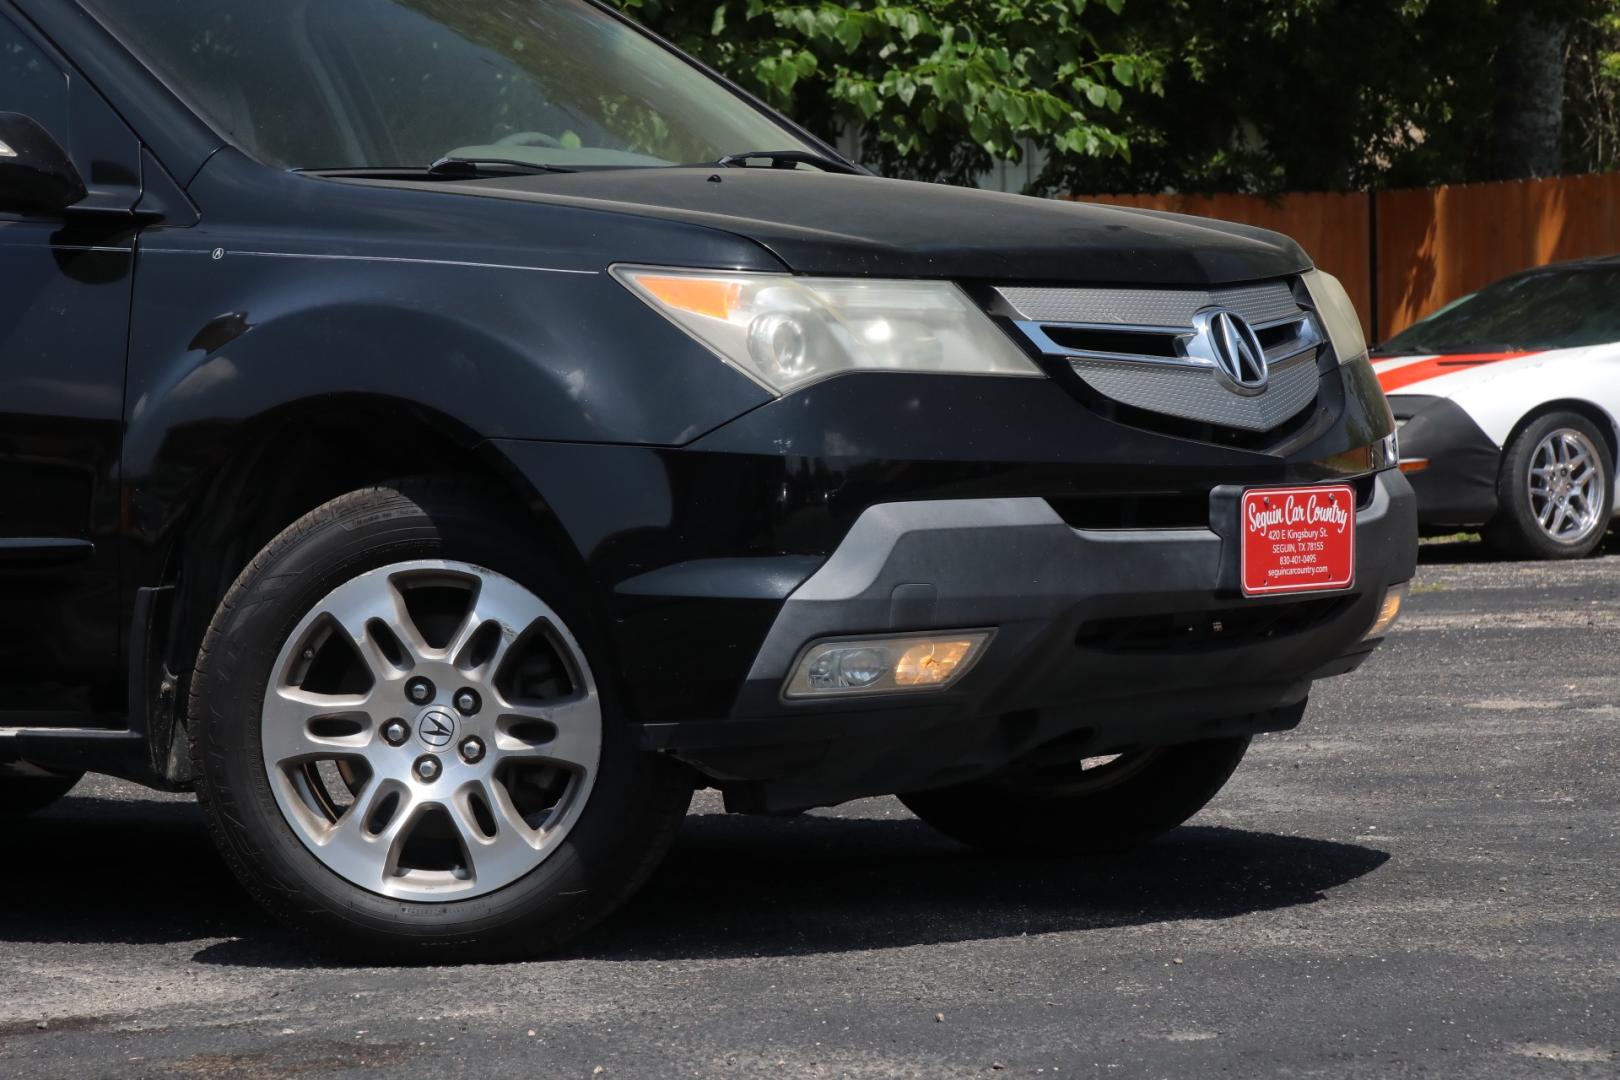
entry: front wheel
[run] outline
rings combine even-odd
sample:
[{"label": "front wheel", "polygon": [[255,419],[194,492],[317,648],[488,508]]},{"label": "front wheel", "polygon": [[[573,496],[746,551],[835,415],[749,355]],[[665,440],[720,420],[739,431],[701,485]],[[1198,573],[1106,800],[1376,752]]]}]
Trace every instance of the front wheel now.
[{"label": "front wheel", "polygon": [[672,839],[692,793],[691,777],[672,762],[640,752],[614,708],[613,688],[589,658],[585,617],[564,574],[498,503],[447,483],[411,483],[352,492],[312,512],[274,539],[239,577],[212,618],[194,675],[190,710],[199,792],[214,837],[236,874],[271,913],[330,947],[381,959],[486,959],[530,956],[579,934],[614,909],[656,865]]},{"label": "front wheel", "polygon": [[1581,558],[1590,554],[1601,542],[1609,524],[1613,497],[1614,462],[1606,441],[1591,421],[1577,413],[1559,412],[1536,419],[1514,438],[1504,453],[1498,484],[1499,512],[1484,532],[1485,539],[1499,551],[1516,557],[1547,560]]},{"label": "front wheel", "polygon": [[1089,853],[1124,849],[1146,843],[1190,819],[1218,793],[1241,762],[1250,740],[1244,736],[1150,749],[1007,774],[953,787],[902,795],[900,800],[923,821],[962,843],[992,851],[1026,854]]},{"label": "front wheel", "polygon": [[45,808],[68,794],[82,778],[82,774],[44,774],[0,778],[0,818],[19,818]]}]

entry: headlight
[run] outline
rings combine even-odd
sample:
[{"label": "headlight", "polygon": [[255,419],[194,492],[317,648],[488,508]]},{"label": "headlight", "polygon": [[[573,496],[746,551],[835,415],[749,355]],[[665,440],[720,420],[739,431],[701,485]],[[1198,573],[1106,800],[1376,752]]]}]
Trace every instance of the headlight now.
[{"label": "headlight", "polygon": [[850,370],[1044,377],[1039,368],[954,284],[947,282],[816,278],[754,273],[723,273],[640,267],[615,267],[613,273],[623,284],[727,362],[777,395]]},{"label": "headlight", "polygon": [[1317,269],[1304,274],[1303,279],[1340,363],[1347,364],[1364,360],[1369,351],[1360,319],[1342,283],[1335,277]]}]

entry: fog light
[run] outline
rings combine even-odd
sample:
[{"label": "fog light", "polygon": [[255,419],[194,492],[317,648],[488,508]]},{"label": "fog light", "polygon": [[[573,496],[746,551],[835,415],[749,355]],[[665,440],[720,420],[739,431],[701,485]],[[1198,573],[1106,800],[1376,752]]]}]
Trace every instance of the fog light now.
[{"label": "fog light", "polygon": [[868,640],[819,643],[806,650],[783,691],[787,698],[942,689],[958,681],[978,658],[991,634],[987,630],[892,637]]},{"label": "fog light", "polygon": [[1377,617],[1371,627],[1364,636],[1363,640],[1380,637],[1387,633],[1399,617],[1411,583],[1404,583],[1388,588],[1385,593]]}]

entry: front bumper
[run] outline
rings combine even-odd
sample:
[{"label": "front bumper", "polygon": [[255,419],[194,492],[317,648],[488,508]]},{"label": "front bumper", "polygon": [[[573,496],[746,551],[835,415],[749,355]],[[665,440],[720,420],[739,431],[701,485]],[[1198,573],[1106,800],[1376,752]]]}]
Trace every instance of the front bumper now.
[{"label": "front bumper", "polygon": [[1466,411],[1449,399],[1417,395],[1397,395],[1389,398],[1393,414],[1403,423],[1399,434],[1402,457],[1406,460],[1423,459],[1428,465],[1407,475],[1416,496],[1420,526],[1429,531],[1477,527],[1493,519],[1498,509],[1498,482],[1502,453]]},{"label": "front bumper", "polygon": [[[1237,582],[1240,486],[1212,491],[1209,529],[1094,531],[1071,528],[1041,498],[977,499],[881,504],[867,509],[829,561],[788,595],[764,639],[729,719],[644,725],[643,745],[673,751],[753,796],[742,800],[755,809],[785,809],[860,795],[940,785],[983,775],[1061,738],[1067,750],[1093,753],[1291,727],[1298,722],[1312,680],[1354,670],[1378,643],[1364,639],[1388,587],[1410,580],[1415,568],[1415,498],[1400,472],[1370,477],[1370,493],[1357,513],[1356,582],[1348,592],[1261,599],[1242,598]],[[783,700],[781,689],[803,647],[816,640],[918,630],[995,628],[986,653],[960,683],[945,691],[868,699]]]},{"label": "front bumper", "polygon": [[[736,800],[764,809],[794,808],[980,776],[1062,735],[1094,746],[1134,739],[1165,743],[1296,724],[1311,679],[1355,667],[1383,585],[1408,579],[1416,556],[1410,487],[1397,475],[1367,476],[1367,442],[1392,430],[1377,384],[1326,358],[1316,409],[1274,436],[1234,441],[1215,431],[1159,430],[1143,417],[1103,416],[1054,380],[894,374],[833,378],[762,407],[678,448],[492,439],[497,462],[523,481],[554,531],[544,555],[571,561],[577,611],[613,705],[642,746],[688,759]],[[1347,594],[1312,600],[1243,600],[1236,586],[1236,517],[1241,488],[1355,482],[1359,492],[1358,585]],[[992,649],[961,684],[937,695],[879,702],[783,702],[780,687],[792,658],[814,635],[994,627]]]}]

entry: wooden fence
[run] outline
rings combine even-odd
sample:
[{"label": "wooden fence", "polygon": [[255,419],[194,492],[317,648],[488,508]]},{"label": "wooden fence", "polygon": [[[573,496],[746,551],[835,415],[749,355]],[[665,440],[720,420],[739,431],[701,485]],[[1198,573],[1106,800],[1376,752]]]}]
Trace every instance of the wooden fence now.
[{"label": "wooden fence", "polygon": [[1620,254],[1620,172],[1551,179],[1347,194],[1299,193],[1270,199],[1257,196],[1104,195],[1082,197],[1087,201],[1188,213],[1242,222],[1286,233],[1300,242],[1320,267],[1342,278],[1374,340],[1382,340],[1452,300],[1516,270],[1591,255]]}]

